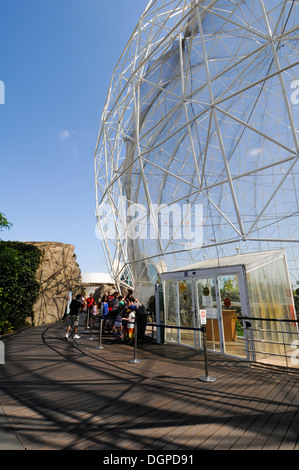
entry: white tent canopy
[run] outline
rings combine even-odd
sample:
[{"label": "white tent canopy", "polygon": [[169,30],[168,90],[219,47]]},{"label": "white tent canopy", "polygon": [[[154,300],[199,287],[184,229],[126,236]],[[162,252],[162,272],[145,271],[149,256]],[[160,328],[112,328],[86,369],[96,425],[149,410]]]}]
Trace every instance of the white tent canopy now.
[{"label": "white tent canopy", "polygon": [[91,273],[82,273],[82,283],[85,284],[114,284],[114,281],[112,277],[107,273],[97,273],[93,272]]}]

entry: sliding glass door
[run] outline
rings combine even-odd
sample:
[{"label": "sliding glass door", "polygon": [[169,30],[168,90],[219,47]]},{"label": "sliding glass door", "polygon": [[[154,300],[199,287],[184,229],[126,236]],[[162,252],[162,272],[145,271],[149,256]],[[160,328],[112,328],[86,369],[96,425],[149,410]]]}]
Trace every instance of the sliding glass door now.
[{"label": "sliding glass door", "polygon": [[243,328],[243,321],[239,319],[242,315],[242,307],[240,289],[240,282],[238,274],[232,274],[228,275],[218,276],[218,283],[220,295],[220,302],[221,314],[223,329],[223,337],[224,351],[226,354],[244,358],[247,356],[245,338],[245,332]]},{"label": "sliding glass door", "polygon": [[196,336],[194,328],[195,326],[194,296],[193,291],[193,283],[191,278],[187,280],[181,280],[177,282],[178,296],[178,301],[177,305],[178,311],[178,325],[182,328],[178,330],[179,342],[180,343],[185,345],[194,347],[196,340]]},{"label": "sliding glass door", "polygon": [[[198,305],[197,312],[198,312],[202,309],[206,310],[206,315],[207,319],[206,330],[207,347],[211,350],[217,352],[221,352],[221,347],[219,331],[219,320],[217,300],[217,287],[215,278],[205,278],[201,279],[195,279],[196,287],[196,301]],[[198,338],[198,344],[201,345],[201,337],[199,333]],[[200,322],[198,318],[198,325],[200,325]]]},{"label": "sliding glass door", "polygon": [[206,337],[208,350],[219,353],[244,358],[248,356],[248,346],[243,323],[240,317],[247,314],[246,306],[244,280],[241,270],[237,271],[224,272],[220,273],[211,269],[209,275],[200,275],[200,273],[191,273],[194,275],[183,278],[170,279],[164,280],[165,330],[165,342],[173,342],[198,349],[202,347],[202,332],[197,330],[200,326],[199,313],[202,309],[206,310],[207,321],[206,326]]}]

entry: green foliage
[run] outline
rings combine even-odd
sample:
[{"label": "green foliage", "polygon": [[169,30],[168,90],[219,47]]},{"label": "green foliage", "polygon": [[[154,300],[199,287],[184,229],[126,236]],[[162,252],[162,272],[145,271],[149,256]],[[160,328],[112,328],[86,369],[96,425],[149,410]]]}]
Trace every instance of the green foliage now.
[{"label": "green foliage", "polygon": [[[240,302],[240,293],[238,284],[235,284],[232,279],[228,279],[224,284],[223,288],[221,290],[220,288],[221,295],[221,299],[228,298],[233,302]],[[237,336],[244,336],[244,331],[242,327],[242,323],[236,318],[236,328]],[[236,305],[229,307],[224,307],[229,310],[234,310],[236,313],[236,317],[240,316],[241,316],[241,307]]]},{"label": "green foliage", "polygon": [[10,229],[12,225],[7,219],[4,214],[0,212],[0,230],[1,232],[3,228],[5,228]]},{"label": "green foliage", "polygon": [[41,253],[36,246],[18,242],[8,242],[0,241],[0,334],[19,329],[24,327],[26,323],[26,317],[32,317],[32,308],[35,302],[40,288],[39,284],[35,278],[35,274],[40,262]]},{"label": "green foliage", "polygon": [[229,298],[232,302],[236,302],[240,301],[240,297],[239,286],[234,284],[232,280],[228,279],[224,284],[223,288],[221,290],[220,288],[221,297],[222,299],[227,298]]}]

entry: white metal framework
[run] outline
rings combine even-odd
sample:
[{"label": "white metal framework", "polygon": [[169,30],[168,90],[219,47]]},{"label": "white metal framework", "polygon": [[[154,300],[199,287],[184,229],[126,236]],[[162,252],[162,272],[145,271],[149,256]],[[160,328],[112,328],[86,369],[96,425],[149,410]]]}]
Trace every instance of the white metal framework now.
[{"label": "white metal framework", "polygon": [[[98,235],[102,240],[110,273],[116,281],[122,280],[135,287],[156,281],[157,274],[199,261],[234,254],[286,247],[292,283],[298,278],[298,210],[299,48],[299,2],[287,0],[155,0],[149,2],[114,70],[103,113],[95,154],[95,170]],[[190,226],[189,238],[180,228]]]}]

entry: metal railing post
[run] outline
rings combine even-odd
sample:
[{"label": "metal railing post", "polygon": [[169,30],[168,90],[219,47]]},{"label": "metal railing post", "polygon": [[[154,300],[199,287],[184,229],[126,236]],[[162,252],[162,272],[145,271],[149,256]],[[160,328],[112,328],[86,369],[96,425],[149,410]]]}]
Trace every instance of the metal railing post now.
[{"label": "metal railing post", "polygon": [[99,339],[99,345],[95,347],[97,348],[95,349],[105,349],[102,346],[102,329],[103,323],[103,319],[101,316],[100,320],[100,324]]},{"label": "metal railing post", "polygon": [[91,318],[90,322],[89,337],[88,336],[87,340],[94,340],[94,338],[92,336],[92,328],[93,318]]},{"label": "metal railing post", "polygon": [[207,351],[206,336],[206,327],[204,325],[201,329],[202,331],[204,350],[205,369],[205,376],[200,376],[198,379],[198,380],[206,382],[212,382],[216,381],[216,378],[214,377],[209,376],[208,369]]},{"label": "metal railing post", "polygon": [[281,330],[282,334],[283,341],[284,351],[286,362],[286,366],[288,371],[288,363],[287,354],[286,350],[285,337],[282,325],[281,319],[279,319],[280,325]]},{"label": "metal railing post", "polygon": [[142,360],[137,359],[137,322],[135,318],[134,331],[134,358],[127,362],[131,363],[135,363],[134,364],[142,362],[140,361]]}]

